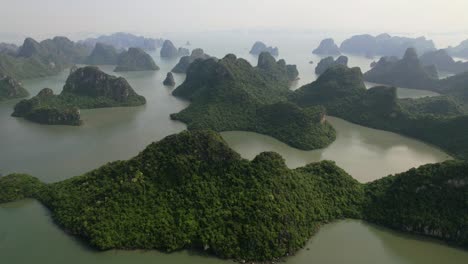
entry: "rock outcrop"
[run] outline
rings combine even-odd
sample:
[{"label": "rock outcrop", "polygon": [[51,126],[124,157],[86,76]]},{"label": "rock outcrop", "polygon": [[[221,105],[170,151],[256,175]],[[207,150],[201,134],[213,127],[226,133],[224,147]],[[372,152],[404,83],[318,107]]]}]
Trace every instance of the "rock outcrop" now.
[{"label": "rock outcrop", "polygon": [[323,40],[322,40],[318,48],[315,49],[312,53],[319,55],[323,55],[332,56],[340,55],[341,53],[338,46],[337,46],[332,38],[328,38]]},{"label": "rock outcrop", "polygon": [[191,63],[198,59],[203,60],[209,59],[211,58],[216,59],[204,53],[203,49],[194,49],[191,54],[190,56],[186,56],[182,57],[178,63],[172,70],[172,72],[177,73],[186,73],[187,70]]},{"label": "rock outcrop", "polygon": [[3,77],[0,76],[0,101],[5,100],[27,97],[29,94],[27,90],[17,81],[9,76]]},{"label": "rock outcrop", "polygon": [[97,43],[94,48],[92,52],[87,58],[85,61],[86,64],[93,65],[116,65],[118,60],[119,54],[115,47],[113,46],[101,43]]},{"label": "rock outcrop", "polygon": [[190,54],[190,50],[186,48],[180,47],[178,50],[178,56],[189,56]]},{"label": "rock outcrop", "polygon": [[139,48],[130,48],[126,51],[122,52],[119,56],[117,63],[117,66],[114,71],[116,72],[135,71],[154,71],[159,70],[159,68],[154,61],[151,56],[141,49]]},{"label": "rock outcrop", "polygon": [[175,86],[175,81],[172,73],[170,72],[168,72],[166,77],[164,81],[163,80],[163,85],[171,87]]},{"label": "rock outcrop", "polygon": [[330,56],[323,59],[318,63],[315,69],[315,73],[318,75],[320,75],[326,71],[328,69],[336,65],[342,65],[347,66],[348,64],[348,57],[346,56],[339,56],[335,61],[334,58]]},{"label": "rock outcrop", "polygon": [[271,54],[271,55],[275,57],[279,56],[279,51],[277,47],[274,47],[268,46],[264,43],[260,41],[256,41],[250,51],[250,54],[254,55],[258,55],[262,53],[263,52],[267,52]]}]

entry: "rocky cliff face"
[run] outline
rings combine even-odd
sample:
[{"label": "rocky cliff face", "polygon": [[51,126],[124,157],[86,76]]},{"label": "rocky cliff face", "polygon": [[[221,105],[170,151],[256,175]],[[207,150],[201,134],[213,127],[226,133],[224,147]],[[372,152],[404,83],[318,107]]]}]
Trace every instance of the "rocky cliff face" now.
[{"label": "rocky cliff face", "polygon": [[250,54],[257,55],[261,54],[263,52],[267,52],[276,57],[279,56],[279,51],[277,47],[274,47],[268,46],[264,43],[260,41],[256,41],[250,51]]},{"label": "rocky cliff face", "polygon": [[337,46],[332,38],[329,38],[322,40],[318,48],[317,48],[312,52],[315,54],[320,55],[324,55],[331,56],[340,55],[341,53],[338,46]]},{"label": "rocky cliff face", "polygon": [[118,64],[114,71],[116,72],[125,71],[152,71],[159,70],[159,68],[154,61],[151,56],[139,48],[130,48],[126,51],[125,51],[119,56],[117,64]]},{"label": "rocky cliff face", "polygon": [[27,90],[23,88],[21,84],[19,82],[12,78],[7,76],[8,77],[1,77],[0,75],[0,101],[5,100],[18,98],[27,97],[29,94]]}]

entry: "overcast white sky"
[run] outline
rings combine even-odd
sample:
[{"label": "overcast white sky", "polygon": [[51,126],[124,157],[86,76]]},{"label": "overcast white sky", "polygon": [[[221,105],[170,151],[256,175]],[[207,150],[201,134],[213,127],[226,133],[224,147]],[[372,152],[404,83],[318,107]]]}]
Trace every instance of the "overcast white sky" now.
[{"label": "overcast white sky", "polygon": [[31,36],[44,35],[71,34],[79,32],[93,32],[106,33],[120,31],[143,32],[156,34],[167,32],[192,32],[231,29],[274,28],[291,29],[323,30],[360,33],[369,32],[399,32],[414,33],[468,32],[468,0],[298,0],[130,0],[0,0],[0,32],[13,32]]}]

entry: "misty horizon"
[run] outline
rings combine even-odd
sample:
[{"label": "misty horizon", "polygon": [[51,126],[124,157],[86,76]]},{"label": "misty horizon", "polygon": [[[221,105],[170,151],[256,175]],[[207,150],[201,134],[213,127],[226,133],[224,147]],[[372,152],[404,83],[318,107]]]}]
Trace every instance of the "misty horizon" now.
[{"label": "misty horizon", "polygon": [[0,41],[20,43],[26,36],[41,40],[55,36],[65,36],[73,40],[118,32],[128,32],[149,37],[166,38],[179,35],[202,34],[221,32],[252,34],[264,32],[288,32],[317,33],[332,37],[340,36],[344,38],[352,35],[369,33],[375,35],[382,33],[412,37],[423,36],[434,39],[438,47],[457,44],[468,36],[468,18],[462,14],[468,7],[468,2],[455,0],[448,5],[445,1],[435,0],[424,1],[420,0],[409,2],[403,0],[393,1],[384,0],[378,1],[364,0],[354,1],[332,0],[325,3],[317,3],[302,0],[284,1],[273,0],[267,1],[214,1],[210,0],[194,1],[179,0],[170,2],[161,1],[137,0],[129,4],[124,0],[112,1],[104,0],[96,3],[89,0],[72,3],[68,1],[48,0],[33,2],[21,0],[2,4],[4,12],[0,26]]}]

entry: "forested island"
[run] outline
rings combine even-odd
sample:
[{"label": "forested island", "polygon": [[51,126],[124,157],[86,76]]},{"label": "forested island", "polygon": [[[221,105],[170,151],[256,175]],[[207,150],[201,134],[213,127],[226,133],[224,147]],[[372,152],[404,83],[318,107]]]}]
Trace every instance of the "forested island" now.
[{"label": "forested island", "polygon": [[62,91],[59,95],[55,95],[51,89],[45,88],[32,98],[27,100],[23,100],[16,104],[12,116],[19,117],[23,117],[31,121],[43,124],[56,125],[81,125],[81,121],[79,109],[85,109],[124,106],[136,106],[146,104],[145,98],[137,94],[124,78],[112,76],[103,72],[96,67],[89,66],[74,70],[70,74]]},{"label": "forested island", "polygon": [[190,249],[202,251],[221,257],[245,261],[259,261],[274,260],[292,254],[301,248],[322,224],[338,219],[348,218],[363,219],[405,232],[427,235],[464,247],[468,246],[468,213],[465,209],[468,191],[468,164],[463,161],[450,161],[440,164],[428,165],[366,184],[361,184],[330,161],[314,163],[292,170],[287,168],[282,157],[273,152],[261,153],[251,161],[246,160],[230,149],[216,132],[198,130],[182,132],[152,144],[135,157],[127,161],[112,162],[85,174],[57,183],[45,184],[28,175],[14,174],[0,178],[0,203],[26,198],[36,198],[51,210],[54,221],[69,233],[80,237],[99,250],[118,249],[156,249],[171,252],[182,249]]},{"label": "forested island", "polygon": [[218,61],[214,59],[196,60],[188,67],[186,81],[173,91],[173,95],[192,101],[190,105],[179,113],[171,115],[171,118],[187,123],[189,129],[211,129],[217,131],[231,131],[235,130],[250,131],[269,135],[297,148],[304,149],[313,149],[325,147],[335,139],[335,130],[326,122],[324,109],[320,106],[303,108],[286,101],[290,93],[289,84],[297,78],[298,74],[296,67],[292,65],[286,65],[284,60],[276,61],[270,53],[264,52],[259,55],[258,64],[255,68],[246,61],[230,54]]}]

